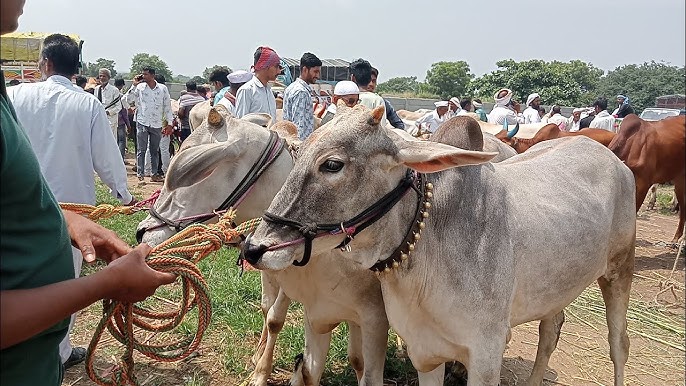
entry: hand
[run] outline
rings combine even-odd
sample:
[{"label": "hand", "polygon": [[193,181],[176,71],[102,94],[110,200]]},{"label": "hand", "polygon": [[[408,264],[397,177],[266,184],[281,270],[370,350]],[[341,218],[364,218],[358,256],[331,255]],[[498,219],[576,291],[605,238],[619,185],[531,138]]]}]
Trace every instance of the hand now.
[{"label": "hand", "polygon": [[228,100],[233,104],[235,105],[236,99],[234,95],[229,92],[231,91],[227,90],[224,95],[224,97]]},{"label": "hand", "polygon": [[142,243],[125,256],[113,261],[105,268],[101,272],[107,275],[111,287],[107,292],[107,297],[114,300],[131,303],[141,301],[152,295],[159,286],[172,283],[176,280],[176,275],[157,271],[149,267],[145,260],[151,249],[149,245]]},{"label": "hand", "polygon": [[131,248],[113,232],[76,213],[68,211],[63,211],[69,234],[72,240],[72,244],[79,249],[83,255],[85,261],[89,263],[93,262],[97,257],[109,263],[110,262],[130,252]]},{"label": "hand", "polygon": [[166,136],[171,135],[173,131],[173,129],[172,125],[166,125],[162,130],[162,134]]}]

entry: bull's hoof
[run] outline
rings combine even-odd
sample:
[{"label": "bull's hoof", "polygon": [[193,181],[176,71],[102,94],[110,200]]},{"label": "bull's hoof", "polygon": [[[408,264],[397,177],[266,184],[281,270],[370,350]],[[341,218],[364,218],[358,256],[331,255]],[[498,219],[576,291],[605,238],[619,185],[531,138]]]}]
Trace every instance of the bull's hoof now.
[{"label": "bull's hoof", "polygon": [[289,386],[305,386],[305,383],[303,371],[304,357],[302,352],[295,357],[295,361],[294,370],[289,382]]}]

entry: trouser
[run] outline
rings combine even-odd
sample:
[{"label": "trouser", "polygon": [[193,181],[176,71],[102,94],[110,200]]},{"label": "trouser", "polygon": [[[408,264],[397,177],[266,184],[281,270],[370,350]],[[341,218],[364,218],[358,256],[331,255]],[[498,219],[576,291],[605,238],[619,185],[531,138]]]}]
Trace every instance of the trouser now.
[{"label": "trouser", "polygon": [[[154,169],[154,173],[151,173],[151,158],[150,147],[149,145],[148,150],[146,153],[146,158],[145,175],[151,175],[155,174],[166,173],[170,160],[170,155],[169,148],[171,136],[162,135],[159,144],[158,162],[159,161],[157,169]],[[161,164],[161,169],[159,166]]]},{"label": "trouser", "polygon": [[183,144],[183,142],[191,133],[191,132],[190,128],[186,129],[181,129],[181,141]]},{"label": "trouser", "polygon": [[[76,314],[72,314],[71,317],[68,332],[59,345],[59,352],[63,364],[69,359],[72,350],[72,346],[70,340],[70,334],[72,329],[74,325]],[[75,276],[75,278],[79,278],[83,262],[83,256],[80,250],[76,248],[72,247],[72,253]]]},{"label": "trouser", "polygon": [[127,139],[126,126],[124,123],[123,125],[119,125],[117,128],[117,141],[122,158],[123,159],[125,158]]},{"label": "trouser", "polygon": [[146,151],[148,148],[148,143],[150,146],[150,152],[152,156],[150,163],[153,170],[157,171],[159,164],[159,160],[158,155],[160,146],[161,134],[161,128],[154,128],[138,123],[136,128],[138,149],[137,147],[137,174],[139,178],[144,176],[146,157]]},{"label": "trouser", "polygon": [[118,133],[117,135],[118,129],[118,115],[112,115],[114,116],[109,116],[107,117],[112,131],[115,138],[116,140],[118,137]]}]

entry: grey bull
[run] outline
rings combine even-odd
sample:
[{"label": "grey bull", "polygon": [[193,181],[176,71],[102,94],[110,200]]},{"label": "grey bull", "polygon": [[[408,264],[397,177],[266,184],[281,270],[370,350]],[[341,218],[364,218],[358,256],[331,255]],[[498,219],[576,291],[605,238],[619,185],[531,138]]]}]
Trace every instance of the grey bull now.
[{"label": "grey bull", "polygon": [[[603,146],[587,138],[567,138],[542,142],[524,153],[497,164],[485,163],[496,154],[463,150],[443,144],[416,140],[404,134],[378,127],[384,110],[358,107],[337,116],[308,139],[290,175],[264,215],[271,221],[263,221],[244,245],[243,254],[258,269],[276,271],[287,269],[305,252],[305,245],[292,243],[304,234],[320,236],[310,244],[313,260],[340,244],[346,238],[320,234],[321,224],[336,224],[354,218],[386,193],[396,191],[412,170],[421,174],[427,183],[421,202],[411,189],[385,215],[356,235],[348,245],[354,252],[346,255],[360,270],[383,267],[379,274],[386,311],[392,328],[404,339],[422,386],[442,385],[444,362],[457,360],[465,364],[469,372],[468,385],[498,385],[502,357],[512,326],[540,319],[538,352],[528,384],[541,384],[550,356],[555,348],[564,319],[563,309],[596,279],[606,304],[610,357],[614,364],[614,385],[622,385],[629,344],[625,323],[633,270],[635,234],[634,180],[628,168]],[[410,229],[415,237],[404,246]],[[394,259],[399,248],[401,259]],[[293,224],[305,224],[298,230]]]},{"label": "grey bull", "polygon": [[[339,251],[329,251],[316,262],[301,269],[295,267],[278,272],[262,272],[262,296],[261,307],[265,319],[259,347],[253,358],[256,365],[252,381],[252,385],[266,385],[272,369],[274,350],[278,334],[283,326],[291,299],[301,302],[305,311],[305,345],[304,360],[292,380],[293,385],[319,385],[331,339],[331,332],[339,323],[346,321],[349,326],[349,359],[361,385],[382,385],[388,326],[379,283],[373,273],[358,269],[352,261],[346,261]],[[270,131],[257,125],[233,118],[225,108],[218,106],[209,112],[202,125],[191,134],[189,144],[171,162],[166,180],[155,206],[156,213],[169,219],[178,219],[213,211],[239,183],[259,156],[259,149],[264,149],[270,138]],[[260,177],[237,208],[237,222],[261,216],[285,180],[294,163],[288,152],[283,152]],[[175,230],[167,226],[145,231],[162,223],[157,218],[149,216],[139,224],[138,234],[142,241],[155,245],[174,234]]]}]

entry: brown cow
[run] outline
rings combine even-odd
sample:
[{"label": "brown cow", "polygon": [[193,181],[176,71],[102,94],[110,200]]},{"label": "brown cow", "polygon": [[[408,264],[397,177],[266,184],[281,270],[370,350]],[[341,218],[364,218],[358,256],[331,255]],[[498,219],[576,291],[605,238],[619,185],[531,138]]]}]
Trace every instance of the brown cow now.
[{"label": "brown cow", "polygon": [[504,129],[495,136],[500,140],[512,146],[518,153],[522,153],[534,145],[542,141],[564,137],[581,135],[586,136],[606,146],[608,146],[611,141],[614,137],[615,133],[602,129],[587,128],[574,132],[567,132],[560,130],[556,124],[551,123],[544,126],[530,139],[514,137],[508,138],[507,133]]},{"label": "brown cow", "polygon": [[679,224],[673,242],[677,242],[683,234],[685,216],[684,205],[686,201],[686,116],[678,116],[652,122],[643,120],[631,113],[622,121],[619,132],[608,146],[633,172],[636,183],[636,211],[640,208],[650,187],[655,183],[673,182],[675,189],[675,193],[679,207]]}]

